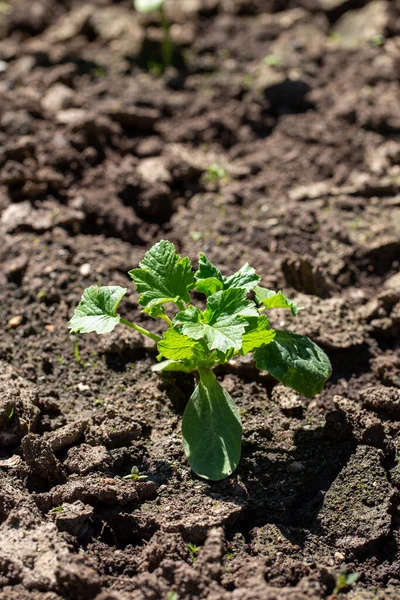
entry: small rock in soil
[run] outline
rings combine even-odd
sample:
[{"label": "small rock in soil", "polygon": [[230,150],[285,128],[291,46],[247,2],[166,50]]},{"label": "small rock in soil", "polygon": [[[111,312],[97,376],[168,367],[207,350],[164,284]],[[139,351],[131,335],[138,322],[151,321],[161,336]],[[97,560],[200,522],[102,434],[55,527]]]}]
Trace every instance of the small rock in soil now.
[{"label": "small rock in soil", "polygon": [[84,535],[87,530],[87,521],[93,516],[93,507],[78,500],[73,503],[68,503],[66,502],[61,505],[62,510],[58,511],[51,510],[51,516],[55,516],[55,522],[59,531],[65,531],[76,537]]},{"label": "small rock in soil", "polygon": [[365,389],[360,392],[360,398],[362,405],[371,410],[382,410],[398,421],[400,418],[400,389],[393,387],[377,386],[373,386]]},{"label": "small rock in soil", "polygon": [[372,547],[375,542],[384,538],[389,534],[391,525],[391,504],[394,491],[381,464],[381,452],[375,448],[364,446],[358,446],[348,463],[340,473],[325,495],[324,502],[317,519],[317,523],[327,535],[329,541],[342,550],[361,551]]},{"label": "small rock in soil", "polygon": [[87,444],[83,444],[79,446],[71,448],[68,452],[65,460],[63,464],[69,472],[85,475],[92,471],[107,471],[111,466],[112,458],[107,449],[103,446],[91,446]]},{"label": "small rock in soil", "polygon": [[41,102],[42,107],[46,110],[50,112],[58,112],[61,110],[69,108],[72,106],[74,97],[74,92],[68,87],[61,83],[57,83],[50,87],[43,98]]}]

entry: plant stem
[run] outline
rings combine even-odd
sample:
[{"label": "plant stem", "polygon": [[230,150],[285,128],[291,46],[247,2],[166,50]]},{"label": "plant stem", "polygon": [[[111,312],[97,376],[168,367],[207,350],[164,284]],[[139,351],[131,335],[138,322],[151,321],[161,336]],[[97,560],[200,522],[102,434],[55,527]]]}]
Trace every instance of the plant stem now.
[{"label": "plant stem", "polygon": [[161,319],[162,318],[171,328],[173,325],[173,324],[171,320],[168,316],[164,314],[165,315],[159,315]]},{"label": "plant stem", "polygon": [[138,325],[127,320],[121,317],[120,322],[125,325],[131,328],[148,337],[156,342],[160,341],[162,338],[159,336]]},{"label": "plant stem", "polygon": [[182,300],[178,300],[175,302],[178,307],[181,310],[179,311],[184,311],[186,308],[184,302]]},{"label": "plant stem", "polygon": [[162,44],[162,57],[163,67],[165,71],[171,64],[172,54],[172,43],[170,33],[170,24],[167,17],[163,5],[160,8],[160,14],[162,27],[164,31],[164,38]]}]

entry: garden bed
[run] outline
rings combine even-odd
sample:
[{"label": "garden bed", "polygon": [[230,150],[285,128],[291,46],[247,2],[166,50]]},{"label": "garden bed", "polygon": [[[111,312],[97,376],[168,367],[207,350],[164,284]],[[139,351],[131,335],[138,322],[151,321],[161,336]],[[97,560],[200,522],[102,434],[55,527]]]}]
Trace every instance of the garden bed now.
[{"label": "garden bed", "polygon": [[[400,90],[399,86],[400,2],[344,0],[215,0],[170,2],[169,11],[175,45],[174,66],[159,76],[161,38],[157,16],[137,16],[129,2],[20,1],[0,4],[0,205],[1,251],[0,424],[0,600],[181,600],[186,598],[316,600],[345,596],[352,600],[400,599],[399,463],[400,401]],[[151,341],[121,327],[108,336],[70,336],[67,324],[84,288],[92,284],[117,285],[130,288],[121,305],[125,316],[160,334],[164,327],[140,314],[135,289],[127,274],[157,239],[169,239],[195,264],[200,251],[228,274],[249,261],[271,289],[283,289],[304,309],[296,319],[277,311],[276,324],[312,338],[330,357],[334,372],[324,391],[310,401],[256,370],[251,359],[235,360],[217,370],[217,377],[239,407],[244,429],[242,460],[234,476],[219,482],[206,482],[191,473],[183,451],[179,424],[194,383],[191,375],[151,373],[157,353]],[[135,466],[147,480],[122,479]]]}]

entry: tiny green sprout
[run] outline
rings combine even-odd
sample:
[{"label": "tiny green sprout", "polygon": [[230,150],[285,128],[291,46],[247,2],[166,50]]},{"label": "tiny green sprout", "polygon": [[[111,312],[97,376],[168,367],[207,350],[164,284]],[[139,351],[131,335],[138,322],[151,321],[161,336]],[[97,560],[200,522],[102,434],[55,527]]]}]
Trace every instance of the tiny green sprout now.
[{"label": "tiny green sprout", "polygon": [[268,55],[263,59],[263,63],[267,65],[268,66],[277,68],[280,67],[281,63],[281,61],[279,57],[275,55],[271,54],[269,55]]},{"label": "tiny green sprout", "polygon": [[191,559],[193,563],[196,561],[198,552],[200,551],[200,547],[194,544],[188,543],[187,546]]},{"label": "tiny green sprout", "polygon": [[383,46],[385,43],[385,37],[381,34],[379,34],[375,36],[370,40],[371,45],[377,47]]},{"label": "tiny green sprout", "polygon": [[132,466],[130,474],[127,475],[122,478],[125,479],[131,479],[135,481],[142,481],[147,479],[149,477],[146,475],[141,475],[139,474],[139,470],[137,466]]},{"label": "tiny green sprout", "polygon": [[63,508],[61,504],[58,504],[58,505],[52,508],[51,511],[54,512],[58,512],[58,513],[63,511]]},{"label": "tiny green sprout", "polygon": [[8,416],[8,420],[11,420],[13,417],[15,413],[15,409],[13,406]]},{"label": "tiny green sprout", "polygon": [[[134,0],[134,4],[135,10],[141,13],[149,13],[158,11],[160,18],[162,27],[164,32],[164,36],[162,44],[162,69],[160,74],[172,64],[172,58],[173,48],[170,31],[170,25],[164,6],[164,0]],[[153,67],[158,64],[152,61],[153,70],[158,71]]]},{"label": "tiny green sprout", "polygon": [[166,600],[178,600],[178,596],[177,592],[176,592],[172,590],[168,593],[167,598]]},{"label": "tiny green sprout", "polygon": [[336,575],[336,582],[335,587],[333,593],[331,597],[332,598],[341,591],[347,587],[351,587],[357,582],[359,578],[359,574],[354,572],[348,574],[345,567],[343,565],[340,570]]},{"label": "tiny green sprout", "polygon": [[217,163],[212,163],[207,169],[206,173],[204,177],[205,181],[213,183],[224,180],[228,178],[228,173],[226,169]]},{"label": "tiny green sprout", "polygon": [[[198,271],[194,271],[188,257],[181,258],[172,243],[162,239],[147,252],[138,267],[129,272],[136,286],[143,314],[154,319],[161,318],[168,326],[161,336],[121,316],[118,311],[119,304],[128,290],[118,286],[92,286],[86,289],[69,323],[70,332],[107,334],[122,324],[148,337],[157,344],[159,363],[151,368],[155,372],[174,372],[195,373],[196,386],[183,414],[182,429],[183,446],[191,468],[199,476],[216,482],[234,473],[240,461],[242,432],[240,414],[227,390],[222,387],[216,378],[213,369],[235,357],[253,352],[257,369],[267,371],[280,382],[309,398],[321,392],[331,373],[331,364],[324,351],[309,338],[292,332],[272,328],[264,311],[286,309],[295,317],[301,309],[280,291],[269,290],[260,286],[260,277],[250,265],[246,264],[234,274],[226,277],[203,253],[199,255]],[[193,305],[190,293],[193,289],[205,296],[206,305],[203,310]],[[172,307],[173,314],[167,315],[165,306]]]}]

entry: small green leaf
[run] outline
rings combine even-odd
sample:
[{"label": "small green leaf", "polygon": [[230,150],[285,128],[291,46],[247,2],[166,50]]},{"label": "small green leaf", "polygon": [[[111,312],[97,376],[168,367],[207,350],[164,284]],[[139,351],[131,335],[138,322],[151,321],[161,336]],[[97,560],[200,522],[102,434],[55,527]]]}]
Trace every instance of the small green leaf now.
[{"label": "small green leaf", "polygon": [[145,13],[155,11],[160,9],[164,2],[164,0],[134,0],[134,4],[135,10],[136,10],[141,13]]},{"label": "small green leaf", "polygon": [[196,280],[196,288],[198,291],[207,295],[211,295],[224,288],[223,278],[220,270],[207,259],[204,254],[199,254],[199,266],[198,270],[195,274]]},{"label": "small green leaf", "polygon": [[101,287],[95,286],[91,286],[84,291],[80,302],[75,310],[74,314],[69,323],[69,328],[71,332],[89,333],[94,332],[101,334],[112,332],[120,320],[120,315],[115,313],[122,298],[126,293],[128,289],[117,286],[105,286]]},{"label": "small green leaf", "polygon": [[255,350],[255,356],[257,368],[266,370],[283,384],[310,398],[322,390],[326,381],[331,376],[331,364],[325,352],[311,340],[307,337],[292,333],[278,330],[272,342]]},{"label": "small green leaf", "polygon": [[240,460],[242,428],[239,414],[228,392],[221,387],[210,369],[199,369],[200,379],[199,383],[192,395],[184,413],[182,425],[182,433],[184,448],[192,470],[199,476],[215,481],[228,477],[236,468]]},{"label": "small green leaf", "polygon": [[218,291],[234,288],[242,288],[249,291],[255,287],[261,278],[256,274],[255,270],[246,263],[240,270],[231,276],[227,277],[223,276],[220,270],[203,255],[205,254],[200,254],[199,263],[199,268],[196,274],[196,289],[201,292],[210,295],[214,294]]},{"label": "small green leaf", "polygon": [[184,372],[189,373],[193,371],[194,367],[189,365],[182,362],[171,360],[166,360],[152,366],[151,369],[154,372]]},{"label": "small green leaf", "polygon": [[270,330],[268,318],[264,316],[258,317],[247,317],[246,320],[247,324],[245,332],[242,339],[242,344],[241,353],[244,355],[263,345],[271,342],[275,336],[275,330],[271,329]]},{"label": "small green leaf", "polygon": [[138,291],[141,295],[139,299],[139,304],[148,308],[169,302],[183,301],[187,303],[191,300],[188,291],[194,288],[195,284],[195,278],[189,258],[181,258],[176,252],[173,244],[165,240],[161,240],[150,249],[139,264],[140,268],[131,270],[129,274],[136,285]]},{"label": "small green leaf", "polygon": [[247,263],[241,267],[241,269],[231,276],[227,277],[224,277],[225,289],[234,288],[243,288],[249,291],[255,288],[257,284],[261,279],[250,265]]},{"label": "small green leaf", "polygon": [[163,339],[158,342],[157,346],[161,356],[176,361],[189,361],[198,360],[207,355],[207,347],[199,341],[188,337],[173,328],[169,328],[163,335]]},{"label": "small green leaf", "polygon": [[205,338],[210,350],[217,349],[224,353],[231,348],[240,350],[242,343],[242,337],[245,331],[245,322],[242,316],[258,316],[258,312],[253,302],[246,299],[246,289],[230,289],[217,292],[208,298],[206,309],[204,313],[195,308],[188,309],[177,314],[174,320],[174,324],[179,324],[181,333],[195,340]]},{"label": "small green leaf", "polygon": [[276,292],[268,289],[257,286],[254,291],[255,291],[256,300],[259,304],[263,304],[267,309],[276,308],[285,308],[291,310],[293,316],[297,316],[300,309],[297,304],[290,300],[280,291]]}]

